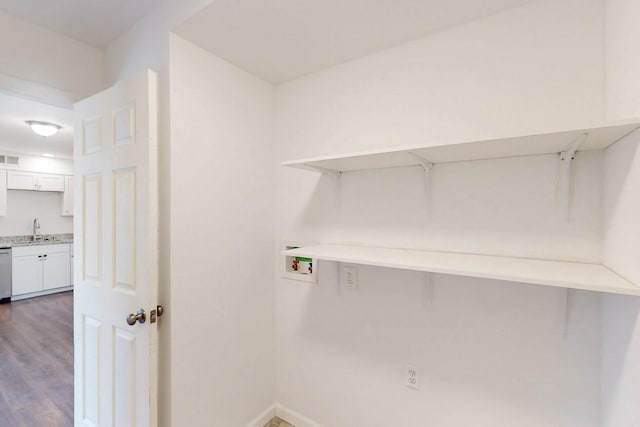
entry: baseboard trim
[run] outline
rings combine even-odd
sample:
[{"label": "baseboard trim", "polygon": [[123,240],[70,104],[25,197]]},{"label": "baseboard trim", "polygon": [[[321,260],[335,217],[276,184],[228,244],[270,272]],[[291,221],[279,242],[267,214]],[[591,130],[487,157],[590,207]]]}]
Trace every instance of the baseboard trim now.
[{"label": "baseboard trim", "polygon": [[296,427],[324,427],[324,426],[304,416],[281,404],[275,404],[275,415],[293,425]]},{"label": "baseboard trim", "polygon": [[324,426],[304,416],[281,404],[276,403],[267,409],[245,426],[248,427],[263,427],[276,416],[296,427],[324,427]]},{"label": "baseboard trim", "polygon": [[263,427],[269,422],[276,416],[276,405],[274,404],[246,425],[246,427]]},{"label": "baseboard trim", "polygon": [[11,297],[11,301],[17,301],[25,299],[53,294],[73,290],[73,286],[68,286],[64,287],[46,290],[25,294],[14,296]]}]

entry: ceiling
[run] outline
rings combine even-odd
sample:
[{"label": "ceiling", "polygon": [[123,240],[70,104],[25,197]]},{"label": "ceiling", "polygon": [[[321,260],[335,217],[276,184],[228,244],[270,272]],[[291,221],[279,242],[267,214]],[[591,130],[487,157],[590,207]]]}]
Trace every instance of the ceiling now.
[{"label": "ceiling", "polygon": [[19,0],[0,0],[0,10],[24,20],[100,48],[104,48],[121,33],[132,25],[152,8],[163,0]]},{"label": "ceiling", "polygon": [[[457,25],[527,3],[534,0],[216,0],[174,30],[177,34],[232,63],[272,83],[280,83],[394,46]],[[162,0],[0,0],[0,10],[28,21],[98,47],[104,47]],[[40,155],[48,153],[67,158],[72,157],[72,111],[66,109],[0,93],[0,154],[11,152]],[[57,134],[48,138],[39,137],[28,128],[24,120],[40,120],[60,124],[64,128]]]},{"label": "ceiling", "polygon": [[[5,94],[0,92],[0,154],[20,153],[24,154],[41,155],[47,153],[63,158],[72,158],[73,146],[73,110],[50,105]],[[36,134],[24,123],[28,120],[44,121],[57,124],[63,127],[57,134],[50,137],[44,138]]]},{"label": "ceiling", "polygon": [[527,3],[533,0],[216,0],[175,29],[175,33],[226,60],[272,83],[280,83],[394,46],[457,25]]}]

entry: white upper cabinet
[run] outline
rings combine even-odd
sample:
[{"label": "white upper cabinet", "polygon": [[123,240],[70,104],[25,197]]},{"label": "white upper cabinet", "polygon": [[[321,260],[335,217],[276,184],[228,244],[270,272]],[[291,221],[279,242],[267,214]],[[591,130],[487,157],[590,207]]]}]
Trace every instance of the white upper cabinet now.
[{"label": "white upper cabinet", "polygon": [[5,171],[0,171],[0,216],[7,216],[7,175]]},{"label": "white upper cabinet", "polygon": [[63,192],[65,189],[64,175],[42,174],[32,172],[12,171],[7,171],[7,188],[10,190],[21,190],[44,191]]},{"label": "white upper cabinet", "polygon": [[37,179],[38,191],[42,191],[65,192],[65,187],[64,176],[60,175],[53,175],[37,174]]},{"label": "white upper cabinet", "polygon": [[37,182],[36,173],[31,172],[9,171],[7,173],[7,188],[13,190],[37,190]]}]

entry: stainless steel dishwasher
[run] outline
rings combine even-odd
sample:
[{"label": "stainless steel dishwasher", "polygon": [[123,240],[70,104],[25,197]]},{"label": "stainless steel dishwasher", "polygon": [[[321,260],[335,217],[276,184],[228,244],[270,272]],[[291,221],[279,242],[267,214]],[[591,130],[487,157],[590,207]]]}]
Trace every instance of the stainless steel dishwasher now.
[{"label": "stainless steel dishwasher", "polygon": [[4,248],[0,250],[0,303],[10,302],[11,298],[12,288],[12,265],[11,248]]}]

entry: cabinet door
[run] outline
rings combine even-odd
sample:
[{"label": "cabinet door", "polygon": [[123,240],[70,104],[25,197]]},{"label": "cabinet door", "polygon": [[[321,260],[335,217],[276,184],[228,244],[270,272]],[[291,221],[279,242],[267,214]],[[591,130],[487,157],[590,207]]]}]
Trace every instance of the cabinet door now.
[{"label": "cabinet door", "polygon": [[68,286],[71,284],[70,270],[70,257],[68,252],[62,253],[50,253],[45,255],[42,262],[44,266],[43,271],[43,290],[51,289]]},{"label": "cabinet door", "polygon": [[65,187],[63,197],[62,216],[73,216],[73,203],[74,195],[73,176],[65,176],[64,181]]},{"label": "cabinet door", "polygon": [[64,177],[61,175],[55,175],[37,174],[37,181],[38,191],[49,191],[62,192],[65,190],[64,183]]},{"label": "cabinet door", "polygon": [[11,190],[37,190],[37,181],[36,174],[31,172],[7,171],[7,188]]},{"label": "cabinet door", "polygon": [[16,296],[42,290],[42,257],[37,255],[30,255],[26,256],[14,256],[12,262],[12,295]]},{"label": "cabinet door", "polygon": [[7,216],[7,174],[4,170],[0,170],[0,216]]}]

